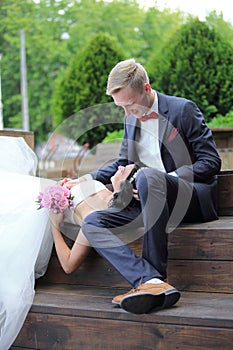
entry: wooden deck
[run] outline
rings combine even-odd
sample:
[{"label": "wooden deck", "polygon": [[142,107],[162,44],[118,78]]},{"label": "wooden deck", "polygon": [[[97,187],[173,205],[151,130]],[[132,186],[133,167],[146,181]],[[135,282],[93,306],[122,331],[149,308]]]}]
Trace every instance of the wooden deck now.
[{"label": "wooden deck", "polygon": [[[44,277],[37,281],[35,300],[23,328],[11,349],[62,349],[67,350],[120,349],[193,350],[199,349],[208,350],[232,350],[233,330],[233,258],[232,254],[233,242],[233,217],[227,216],[209,223],[190,225],[184,225],[178,228],[169,235],[169,283],[174,284],[181,292],[181,299],[174,307],[143,315],[135,315],[128,313],[111,303],[112,297],[128,289],[128,285],[115,269],[104,259],[92,251],[86,260],[79,269],[70,275],[66,275],[62,270],[59,264],[55,252],[52,256],[47,273]],[[141,248],[141,238],[130,244],[137,253]]]},{"label": "wooden deck", "polygon": [[100,350],[109,349],[154,349],[158,350],[171,349],[194,350],[198,349],[209,350],[231,350],[233,335],[233,296],[226,294],[222,295],[218,294],[183,292],[180,302],[172,308],[140,316],[131,314],[111,305],[111,299],[116,290],[112,288],[98,288],[61,285],[56,287],[47,285],[38,287],[33,307],[19,336],[12,349],[58,349],[73,350],[80,349],[91,350],[96,349]]}]

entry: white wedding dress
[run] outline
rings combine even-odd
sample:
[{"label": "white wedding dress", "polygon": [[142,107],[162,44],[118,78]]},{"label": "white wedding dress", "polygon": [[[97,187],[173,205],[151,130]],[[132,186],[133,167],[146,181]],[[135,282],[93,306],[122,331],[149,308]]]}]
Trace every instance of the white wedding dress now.
[{"label": "white wedding dress", "polygon": [[34,295],[34,286],[35,278],[41,277],[46,271],[51,253],[53,242],[48,215],[45,209],[37,210],[36,200],[39,193],[44,188],[54,182],[51,180],[34,177],[37,165],[37,160],[36,156],[26,143],[23,138],[0,136],[0,187],[1,191],[0,200],[0,350],[6,350],[10,348],[24,323],[25,319],[33,301]]}]

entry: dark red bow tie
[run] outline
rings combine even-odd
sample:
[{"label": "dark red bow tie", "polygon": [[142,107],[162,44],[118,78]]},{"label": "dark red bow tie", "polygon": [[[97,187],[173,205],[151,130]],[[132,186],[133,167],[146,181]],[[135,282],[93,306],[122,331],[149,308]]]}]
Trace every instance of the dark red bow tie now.
[{"label": "dark red bow tie", "polygon": [[155,112],[150,112],[152,113],[143,116],[139,118],[138,119],[143,122],[144,122],[150,119],[158,119],[158,114]]}]

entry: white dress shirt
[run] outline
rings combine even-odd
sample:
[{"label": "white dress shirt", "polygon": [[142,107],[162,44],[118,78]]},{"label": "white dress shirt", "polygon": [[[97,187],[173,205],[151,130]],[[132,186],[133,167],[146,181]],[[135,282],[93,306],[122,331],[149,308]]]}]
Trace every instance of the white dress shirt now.
[{"label": "white dress shirt", "polygon": [[[140,133],[138,141],[136,144],[136,148],[139,156],[140,161],[144,164],[149,167],[155,168],[165,173],[165,169],[162,161],[159,142],[159,119],[150,119],[146,121],[139,121],[141,125]],[[155,96],[154,101],[152,106],[148,114],[155,111],[158,115],[158,100],[156,92],[154,90]]]},{"label": "white dress shirt", "polygon": [[[139,121],[141,125],[140,126],[140,133],[138,141],[136,144],[136,148],[139,156],[140,161],[147,166],[153,168],[157,169],[163,172],[166,172],[161,156],[160,148],[159,135],[159,118],[157,119],[149,119],[146,121]],[[158,114],[158,99],[156,91],[153,90],[155,98],[152,106],[148,113],[155,112]],[[168,173],[173,176],[178,176],[175,172]]]}]

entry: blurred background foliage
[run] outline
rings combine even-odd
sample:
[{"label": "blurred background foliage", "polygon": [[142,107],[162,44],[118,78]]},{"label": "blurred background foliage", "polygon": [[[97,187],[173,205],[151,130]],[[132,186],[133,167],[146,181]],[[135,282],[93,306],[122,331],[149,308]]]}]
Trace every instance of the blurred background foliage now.
[{"label": "blurred background foliage", "polygon": [[[196,102],[203,112],[208,122],[218,119],[223,126],[232,117],[233,101],[233,26],[214,11],[210,13],[203,22],[178,10],[175,12],[168,9],[161,11],[154,7],[148,9],[140,8],[136,0],[114,0],[110,2],[93,0],[0,0],[0,33],[1,73],[4,128],[22,128],[21,96],[20,87],[20,30],[24,29],[25,35],[27,70],[27,87],[30,122],[30,130],[34,131],[36,142],[46,140],[49,133],[66,120],[67,135],[77,138],[80,144],[88,142],[92,145],[101,142],[110,131],[118,130],[122,127],[123,113],[113,106],[111,99],[105,94],[107,77],[112,67],[120,60],[133,57],[144,65],[150,75],[152,87],[164,93],[190,98]],[[73,115],[78,117],[68,119]],[[88,128],[88,132],[81,133]]]}]

